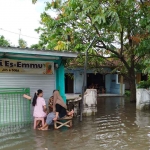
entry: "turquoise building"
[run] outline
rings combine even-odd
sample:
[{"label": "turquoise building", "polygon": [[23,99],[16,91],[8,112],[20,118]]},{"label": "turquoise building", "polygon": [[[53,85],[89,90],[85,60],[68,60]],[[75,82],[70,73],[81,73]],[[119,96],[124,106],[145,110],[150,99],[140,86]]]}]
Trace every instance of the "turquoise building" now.
[{"label": "turquoise building", "polygon": [[30,94],[32,98],[36,90],[41,89],[44,91],[44,97],[47,102],[50,96],[51,96],[54,89],[59,89],[60,93],[64,100],[66,100],[65,93],[65,79],[64,60],[65,60],[69,58],[73,58],[77,57],[77,53],[74,53],[66,51],[62,51],[42,50],[38,50],[25,48],[25,49],[21,48],[11,47],[0,47],[0,88],[30,88]]},{"label": "turquoise building", "polygon": [[18,125],[20,126],[31,123],[33,121],[32,112],[33,108],[30,101],[23,97],[24,94],[29,95],[33,98],[35,92],[39,89],[43,89],[43,96],[46,102],[48,102],[50,96],[52,96],[54,89],[58,89],[65,102],[66,101],[65,90],[65,80],[64,61],[69,58],[73,58],[77,57],[77,54],[72,52],[64,51],[40,50],[16,48],[17,47],[0,47],[0,119],[0,127],[10,127]]}]

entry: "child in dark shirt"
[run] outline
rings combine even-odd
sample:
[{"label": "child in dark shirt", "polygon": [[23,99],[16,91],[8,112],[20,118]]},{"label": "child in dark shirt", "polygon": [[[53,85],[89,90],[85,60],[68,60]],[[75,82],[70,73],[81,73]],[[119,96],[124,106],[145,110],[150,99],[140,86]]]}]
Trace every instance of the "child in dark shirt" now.
[{"label": "child in dark shirt", "polygon": [[53,103],[54,97],[52,95],[49,99],[48,104],[49,113],[53,111]]}]

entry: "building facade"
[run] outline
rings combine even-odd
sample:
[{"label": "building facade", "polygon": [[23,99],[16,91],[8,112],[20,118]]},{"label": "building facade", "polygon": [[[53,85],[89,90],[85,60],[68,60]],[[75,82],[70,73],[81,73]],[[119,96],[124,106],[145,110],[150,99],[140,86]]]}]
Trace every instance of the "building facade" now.
[{"label": "building facade", "polygon": [[64,100],[66,100],[65,93],[65,76],[63,60],[69,58],[73,58],[77,57],[77,54],[75,53],[65,51],[65,52],[46,50],[23,49],[20,48],[10,47],[0,47],[0,88],[30,88],[30,94],[32,98],[34,94],[38,89],[42,89],[44,92],[44,97],[47,102],[50,96],[51,96],[54,89],[59,89],[60,93]]},{"label": "building facade", "polygon": [[[105,74],[95,73],[94,70],[87,70],[87,88],[89,88],[94,84],[96,85],[97,83],[98,88],[103,89],[105,89],[105,93],[120,94],[121,92],[120,86],[121,86],[118,80],[118,74],[111,74],[109,73]],[[66,93],[82,93],[83,79],[83,77],[84,73],[82,68],[77,68],[73,69],[65,69],[65,80],[66,84],[65,85],[65,89]],[[125,90],[125,85],[123,83],[123,95]],[[110,73],[111,69],[108,68],[104,68],[108,71],[108,69]]]}]

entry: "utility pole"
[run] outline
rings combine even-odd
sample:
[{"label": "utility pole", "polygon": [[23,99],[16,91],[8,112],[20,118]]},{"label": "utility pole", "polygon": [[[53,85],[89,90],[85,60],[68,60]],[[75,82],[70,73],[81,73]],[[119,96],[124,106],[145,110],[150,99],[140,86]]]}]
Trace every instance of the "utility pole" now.
[{"label": "utility pole", "polygon": [[19,39],[20,41],[21,30],[20,28],[19,31]]},{"label": "utility pole", "polygon": [[85,52],[85,57],[84,70],[83,82],[82,91],[82,98],[80,104],[80,121],[82,121],[83,105],[84,93],[87,87],[87,71],[86,73],[87,67],[87,61],[88,51],[92,45],[96,37],[97,36],[95,36],[88,47]]}]

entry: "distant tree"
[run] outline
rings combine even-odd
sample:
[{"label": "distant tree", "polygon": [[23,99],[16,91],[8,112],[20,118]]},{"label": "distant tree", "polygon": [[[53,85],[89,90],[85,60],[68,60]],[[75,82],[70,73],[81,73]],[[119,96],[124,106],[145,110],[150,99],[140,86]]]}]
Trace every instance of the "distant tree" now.
[{"label": "distant tree", "polygon": [[10,46],[10,44],[8,40],[6,40],[4,36],[0,36],[0,46]]},{"label": "distant tree", "polygon": [[34,44],[29,47],[32,49],[39,49],[39,44]]},{"label": "distant tree", "polygon": [[18,41],[19,47],[24,48],[28,47],[27,46],[27,42],[24,40],[23,39],[19,39]]},{"label": "distant tree", "polygon": [[44,47],[43,42],[42,44],[40,40],[37,44],[34,44],[30,46],[30,48],[35,49],[40,49],[38,50],[45,49],[45,45]]},{"label": "distant tree", "polygon": [[32,2],[34,5],[37,1],[38,0],[32,0]]}]

